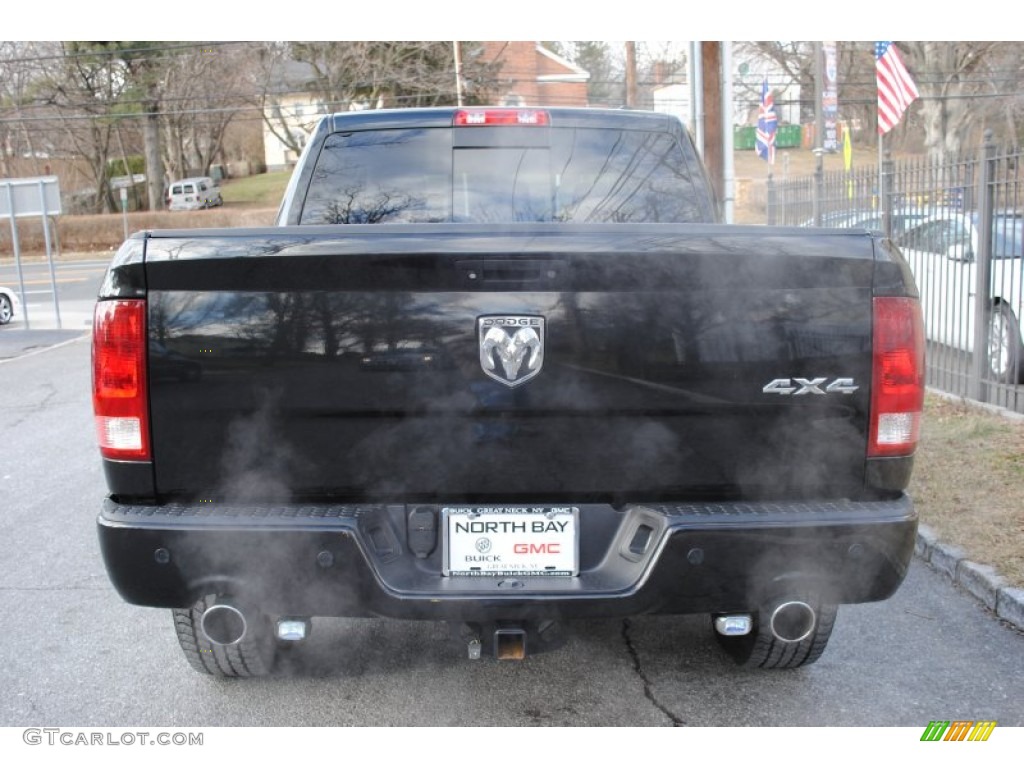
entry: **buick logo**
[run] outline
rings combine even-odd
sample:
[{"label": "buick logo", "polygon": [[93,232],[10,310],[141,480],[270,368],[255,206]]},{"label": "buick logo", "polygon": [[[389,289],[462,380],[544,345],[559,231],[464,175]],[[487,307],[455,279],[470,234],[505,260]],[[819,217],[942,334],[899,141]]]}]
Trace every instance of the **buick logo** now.
[{"label": "buick logo", "polygon": [[486,553],[490,551],[492,547],[491,541],[486,537],[482,537],[477,539],[475,543],[475,547],[479,553]]},{"label": "buick logo", "polygon": [[530,380],[539,373],[543,364],[543,357],[545,321],[543,317],[502,315],[478,318],[478,330],[481,366],[488,376],[510,387],[515,387]]}]

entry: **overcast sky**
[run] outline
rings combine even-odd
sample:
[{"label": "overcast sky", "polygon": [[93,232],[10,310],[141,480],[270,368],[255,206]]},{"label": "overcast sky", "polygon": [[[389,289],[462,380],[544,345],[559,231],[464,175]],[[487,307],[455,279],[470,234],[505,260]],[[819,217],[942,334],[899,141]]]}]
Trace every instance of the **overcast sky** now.
[{"label": "overcast sky", "polygon": [[135,0],[106,0],[101,4],[67,0],[50,0],[43,11],[29,3],[8,3],[4,11],[4,36],[8,39],[178,39],[182,40],[309,39],[326,31],[322,20],[330,19],[329,34],[333,39],[459,39],[463,40],[528,39],[604,39],[626,35],[635,39],[677,31],[679,38],[750,40],[755,39],[871,39],[883,35],[891,39],[984,39],[992,35],[991,19],[982,14],[928,13],[887,0],[769,6],[755,0],[731,0],[722,6],[637,0],[604,6],[554,3],[549,0],[519,0],[496,14],[494,5],[476,0],[432,0],[428,2],[396,1],[394,13],[379,13],[380,4],[339,3],[335,0],[309,0],[297,6],[242,6],[198,0],[180,0],[162,5],[156,17]]}]

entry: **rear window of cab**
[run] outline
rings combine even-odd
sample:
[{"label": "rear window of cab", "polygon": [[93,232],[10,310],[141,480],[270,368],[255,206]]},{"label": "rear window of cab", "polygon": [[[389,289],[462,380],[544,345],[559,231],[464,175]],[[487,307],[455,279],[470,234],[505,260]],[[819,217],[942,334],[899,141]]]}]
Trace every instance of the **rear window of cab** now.
[{"label": "rear window of cab", "polygon": [[461,222],[707,222],[711,213],[703,208],[708,195],[698,167],[689,162],[673,134],[653,131],[583,127],[523,126],[460,127],[371,130],[331,134],[318,155],[299,224],[343,224]]}]

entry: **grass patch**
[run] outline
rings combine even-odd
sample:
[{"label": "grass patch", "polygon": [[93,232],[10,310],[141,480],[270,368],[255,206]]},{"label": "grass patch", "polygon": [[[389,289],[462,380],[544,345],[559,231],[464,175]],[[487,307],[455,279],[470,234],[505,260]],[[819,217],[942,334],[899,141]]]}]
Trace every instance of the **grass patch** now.
[{"label": "grass patch", "polygon": [[942,540],[963,547],[971,560],[992,565],[1015,586],[1024,587],[1024,432],[1024,422],[1006,418],[975,407],[929,395],[910,489],[922,521],[933,528]]},{"label": "grass patch", "polygon": [[234,179],[229,179],[222,182],[221,189],[222,196],[226,205],[243,205],[257,207],[276,207],[280,204],[288,181],[291,175],[291,171],[277,171]]}]

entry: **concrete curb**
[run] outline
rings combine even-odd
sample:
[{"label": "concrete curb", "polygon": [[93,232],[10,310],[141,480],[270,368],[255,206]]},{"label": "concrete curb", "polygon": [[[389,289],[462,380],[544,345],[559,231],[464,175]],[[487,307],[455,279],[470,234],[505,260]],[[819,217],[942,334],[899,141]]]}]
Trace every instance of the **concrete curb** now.
[{"label": "concrete curb", "polygon": [[999,618],[1009,623],[1019,630],[1024,631],[1024,590],[1010,586],[1000,574],[991,566],[970,561],[961,548],[940,541],[935,531],[925,524],[919,524],[915,548],[916,555],[948,578],[951,582],[967,591]]}]

